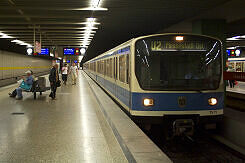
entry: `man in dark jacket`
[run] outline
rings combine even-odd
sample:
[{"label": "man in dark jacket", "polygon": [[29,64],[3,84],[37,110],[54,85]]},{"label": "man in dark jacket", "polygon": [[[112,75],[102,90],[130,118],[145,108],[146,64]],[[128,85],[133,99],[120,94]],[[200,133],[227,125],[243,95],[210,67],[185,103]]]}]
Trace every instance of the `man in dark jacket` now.
[{"label": "man in dark jacket", "polygon": [[51,92],[49,96],[50,97],[53,99],[55,99],[56,95],[57,83],[59,80],[58,68],[58,64],[55,64],[50,71],[49,79],[51,88]]}]

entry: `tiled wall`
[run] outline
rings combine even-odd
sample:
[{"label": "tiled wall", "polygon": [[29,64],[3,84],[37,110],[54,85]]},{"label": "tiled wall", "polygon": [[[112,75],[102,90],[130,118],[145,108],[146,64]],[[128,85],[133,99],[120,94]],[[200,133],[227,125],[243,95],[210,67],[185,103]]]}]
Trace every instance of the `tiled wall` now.
[{"label": "tiled wall", "polygon": [[[28,56],[11,52],[3,51],[0,50],[0,86],[2,86],[10,84],[16,82],[19,78],[20,76],[24,75],[25,72],[30,69],[34,72],[35,75],[47,74],[49,71],[51,67],[51,60],[44,59],[35,57]],[[28,68],[28,67],[32,67],[33,68]]]}]

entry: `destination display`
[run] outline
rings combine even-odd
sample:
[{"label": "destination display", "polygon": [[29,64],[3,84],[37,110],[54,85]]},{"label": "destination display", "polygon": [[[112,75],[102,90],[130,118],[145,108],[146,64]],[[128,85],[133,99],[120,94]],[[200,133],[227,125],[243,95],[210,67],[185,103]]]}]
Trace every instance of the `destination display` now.
[{"label": "destination display", "polygon": [[75,48],[64,48],[63,51],[64,51],[64,55],[74,55],[75,53]]},{"label": "destination display", "polygon": [[151,50],[154,51],[160,51],[177,50],[207,50],[207,43],[201,42],[185,42],[169,41],[151,41]]},{"label": "destination display", "polygon": [[38,55],[50,55],[50,49],[48,48],[41,48],[41,53],[38,53]]},{"label": "destination display", "polygon": [[67,55],[81,55],[80,48],[64,48],[63,51],[64,53],[62,54]]}]

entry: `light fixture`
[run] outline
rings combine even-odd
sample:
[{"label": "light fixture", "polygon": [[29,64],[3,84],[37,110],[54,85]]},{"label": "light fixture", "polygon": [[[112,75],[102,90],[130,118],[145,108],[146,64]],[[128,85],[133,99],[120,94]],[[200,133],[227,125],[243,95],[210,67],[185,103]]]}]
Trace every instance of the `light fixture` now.
[{"label": "light fixture", "polygon": [[154,104],[154,100],[153,99],[145,98],[143,101],[144,106],[153,106]]},{"label": "light fixture", "polygon": [[215,98],[212,98],[208,99],[209,106],[210,105],[212,105],[213,106],[217,104],[218,102],[219,101]]},{"label": "light fixture", "polygon": [[100,1],[101,0],[91,0],[91,6],[95,8],[99,7]]},{"label": "light fixture", "polygon": [[92,11],[90,10],[95,11],[107,11],[108,9],[107,8],[95,7],[88,7],[84,8],[79,8],[75,10],[84,11]]},{"label": "light fixture", "polygon": [[27,54],[30,55],[32,54],[33,50],[32,48],[28,48],[27,50]]},{"label": "light fixture", "polygon": [[89,17],[91,18],[87,18],[87,22],[93,22],[97,19],[95,18]]},{"label": "light fixture", "polygon": [[0,37],[1,38],[14,38],[11,36],[9,36],[5,34]]},{"label": "light fixture", "polygon": [[182,36],[176,36],[175,40],[176,39],[178,41],[183,41],[184,37]]},{"label": "light fixture", "polygon": [[81,48],[80,51],[81,54],[85,54],[86,50],[85,48]]},{"label": "light fixture", "polygon": [[241,52],[239,49],[236,49],[235,52],[236,56],[240,56]]}]

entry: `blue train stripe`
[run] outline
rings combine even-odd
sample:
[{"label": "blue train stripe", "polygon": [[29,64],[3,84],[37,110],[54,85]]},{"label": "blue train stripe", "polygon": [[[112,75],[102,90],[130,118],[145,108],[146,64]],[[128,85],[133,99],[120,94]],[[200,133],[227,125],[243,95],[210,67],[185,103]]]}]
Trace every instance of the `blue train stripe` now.
[{"label": "blue train stripe", "polygon": [[[224,93],[222,92],[199,93],[139,93],[131,92],[126,89],[119,86],[112,82],[94,74],[90,73],[90,76],[105,88],[105,89],[111,93],[118,99],[132,110],[139,111],[185,111],[212,110],[216,110],[223,109],[224,107]],[[149,107],[145,107],[143,104],[143,99],[145,98],[150,98],[154,99],[154,106]],[[186,106],[184,107],[179,107],[178,102],[178,97],[180,97],[181,96],[185,96],[187,100],[186,102]],[[214,97],[218,99],[218,104],[214,106],[210,106],[208,103],[208,99],[212,97]],[[129,99],[131,98],[132,100]]]},{"label": "blue train stripe", "polygon": [[[133,93],[132,96],[132,108],[133,110],[144,111],[185,111],[204,110],[214,110],[223,109],[224,95],[222,92],[213,93],[209,92],[211,93]],[[145,98],[150,98],[154,99],[154,106],[149,107],[145,107],[143,104],[143,99]],[[180,97],[182,96],[186,97],[186,104],[184,107],[180,107],[178,103],[178,97]],[[208,99],[213,97],[217,98],[218,102],[218,104],[214,106],[209,105],[208,103]]]}]

